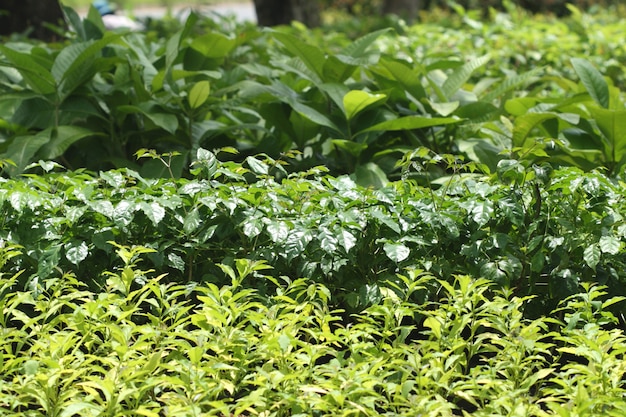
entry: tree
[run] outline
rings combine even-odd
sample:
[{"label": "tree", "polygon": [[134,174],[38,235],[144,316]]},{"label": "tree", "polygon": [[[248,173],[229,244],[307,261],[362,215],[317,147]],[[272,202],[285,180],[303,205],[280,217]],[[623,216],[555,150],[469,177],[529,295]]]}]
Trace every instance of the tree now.
[{"label": "tree", "polygon": [[48,25],[57,26],[61,25],[63,21],[63,14],[59,2],[55,0],[2,0],[2,4],[0,4],[0,36],[5,36],[15,33],[26,33],[31,37],[47,41],[54,41],[57,37],[55,32],[47,27]]},{"label": "tree", "polygon": [[320,25],[320,7],[318,2],[314,0],[254,0],[258,23],[263,26],[273,26],[285,24],[289,24],[295,20],[303,23],[309,27],[315,27]]}]

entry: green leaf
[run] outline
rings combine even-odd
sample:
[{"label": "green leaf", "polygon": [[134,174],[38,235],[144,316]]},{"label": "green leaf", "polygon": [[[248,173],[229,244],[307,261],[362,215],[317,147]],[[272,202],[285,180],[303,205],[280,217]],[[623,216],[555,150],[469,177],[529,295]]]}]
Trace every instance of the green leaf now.
[{"label": "green leaf", "polygon": [[599,247],[602,253],[607,253],[612,255],[616,255],[620,252],[621,248],[621,241],[613,236],[602,236],[599,241]]},{"label": "green leaf", "polygon": [[24,80],[32,90],[41,95],[48,95],[56,92],[56,85],[55,80],[49,69],[40,64],[34,57],[29,54],[16,51],[4,45],[0,45],[0,51],[9,60],[10,64],[0,61],[0,65],[13,67],[19,71]]},{"label": "green leaf", "polygon": [[424,128],[443,125],[453,124],[462,122],[462,119],[450,117],[446,118],[432,118],[420,116],[407,116],[382,122],[363,130],[358,133],[363,133],[373,131],[390,131],[411,130]]},{"label": "green leaf", "polygon": [[150,220],[156,226],[162,221],[165,216],[165,210],[159,203],[155,202],[147,203],[149,202],[139,202],[139,207]]},{"label": "green leaf", "polygon": [[558,117],[557,113],[528,113],[516,118],[514,122],[513,137],[513,145],[519,147],[524,146],[524,142],[531,132],[534,129],[539,126],[544,122]]},{"label": "green leaf", "polygon": [[601,251],[597,244],[593,244],[588,246],[584,249],[583,255],[583,259],[590,268],[595,269],[599,262],[600,261]]},{"label": "green leaf", "polygon": [[312,71],[319,77],[321,82],[323,79],[323,69],[326,58],[324,52],[317,47],[309,43],[306,43],[292,35],[274,30],[269,30],[270,36],[282,44],[292,56],[297,57]]},{"label": "green leaf", "polygon": [[77,266],[84,260],[87,258],[89,252],[87,244],[83,241],[74,241],[65,245],[65,255],[68,261]]},{"label": "green leaf", "polygon": [[203,105],[209,97],[210,91],[210,85],[209,81],[204,80],[196,83],[192,88],[189,93],[188,98],[188,102],[191,109],[196,109]]},{"label": "green leaf", "polygon": [[205,57],[213,59],[221,59],[227,57],[237,44],[235,39],[232,39],[218,32],[211,32],[204,35],[194,37],[190,45],[190,47],[201,53]]},{"label": "green leaf", "polygon": [[[45,159],[53,159],[61,155],[73,144],[85,138],[96,135],[96,133],[92,130],[76,126],[60,126],[56,129],[50,129],[50,140],[42,147],[38,153],[38,157]],[[100,136],[105,136],[102,134],[97,134]]]},{"label": "green leaf", "polygon": [[394,262],[399,263],[403,261],[409,257],[410,253],[410,249],[402,243],[385,243],[383,247],[386,255],[390,259]]},{"label": "green leaf", "polygon": [[351,121],[357,114],[369,107],[382,102],[388,97],[384,94],[373,94],[359,90],[351,90],[343,98],[343,106],[345,110],[346,118]]},{"label": "green leaf", "polygon": [[348,252],[355,246],[357,241],[355,236],[351,233],[348,231],[344,229],[342,229],[338,234],[338,243],[344,248],[346,252]]},{"label": "green leaf", "polygon": [[387,77],[390,77],[399,83],[400,83],[403,88],[416,99],[420,99],[426,97],[426,93],[420,79],[420,73],[401,62],[382,59],[379,65],[379,69],[374,68],[373,70]]},{"label": "green leaf", "polygon": [[[341,53],[337,55],[337,58],[346,63],[357,66],[364,65],[370,62],[372,53],[367,51],[373,42],[382,35],[391,31],[390,27],[376,31],[371,32],[357,39],[344,48]],[[379,51],[373,52],[378,56]]]},{"label": "green leaf", "polygon": [[587,91],[597,104],[604,108],[609,108],[609,89],[606,81],[598,70],[588,61],[582,58],[572,58],[571,62],[576,72]]},{"label": "green leaf", "polygon": [[487,63],[490,59],[490,55],[484,55],[484,56],[473,59],[461,66],[455,69],[451,75],[447,78],[442,87],[442,92],[449,101],[456,92],[467,82],[474,71]]},{"label": "green leaf", "polygon": [[357,184],[364,187],[371,187],[378,189],[385,187],[388,183],[388,178],[384,171],[375,163],[369,162],[365,164],[358,164],[352,177]]},{"label": "green leaf", "polygon": [[55,80],[61,100],[64,100],[70,93],[90,79],[98,72],[106,69],[102,61],[96,58],[101,57],[103,48],[119,38],[121,34],[112,35],[97,41],[89,41],[72,44],[62,49],[55,59],[54,63],[51,69],[51,73]]},{"label": "green leaf", "polygon": [[189,236],[194,234],[198,229],[202,223],[200,217],[198,209],[195,208],[189,212],[185,217],[183,223],[183,231]]},{"label": "green leaf", "polygon": [[626,158],[626,110],[610,110],[592,107],[588,109],[600,130],[608,141],[608,148],[605,152],[608,159],[615,163],[622,163]]},{"label": "green leaf", "polygon": [[15,163],[15,167],[8,167],[7,171],[12,175],[20,174],[26,166],[30,163],[37,152],[49,142],[51,129],[49,129],[36,135],[30,136],[19,136],[14,138],[8,147],[6,152],[3,157],[12,161]]}]

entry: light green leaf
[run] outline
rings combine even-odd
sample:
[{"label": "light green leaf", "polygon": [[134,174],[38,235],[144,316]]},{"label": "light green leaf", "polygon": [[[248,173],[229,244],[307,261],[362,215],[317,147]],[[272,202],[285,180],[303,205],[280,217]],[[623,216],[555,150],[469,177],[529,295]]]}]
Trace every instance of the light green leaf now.
[{"label": "light green leaf", "polygon": [[440,321],[436,318],[434,317],[427,317],[424,321],[423,326],[431,330],[431,332],[436,339],[440,339],[442,335],[442,330],[441,332],[442,325]]},{"label": "light green leaf", "polygon": [[582,83],[589,94],[602,108],[609,108],[609,89],[606,81],[598,70],[588,61],[582,58],[572,58],[571,62]]},{"label": "light green leaf", "polygon": [[600,260],[601,252],[600,247],[596,244],[592,244],[585,248],[583,254],[583,258],[584,260],[590,268],[595,269]]},{"label": "light green leaf", "polygon": [[440,115],[446,117],[453,113],[458,107],[459,109],[460,102],[458,101],[443,103],[438,103],[429,101],[429,105]]},{"label": "light green leaf", "polygon": [[343,98],[343,106],[345,110],[346,118],[351,121],[357,114],[369,107],[382,102],[388,97],[384,94],[373,94],[359,90],[351,90]]},{"label": "light green leaf", "polygon": [[461,66],[455,69],[451,75],[447,78],[442,87],[442,92],[449,101],[456,92],[463,87],[463,85],[467,82],[474,71],[487,63],[490,59],[490,55],[484,55],[484,56],[473,59]]},{"label": "light green leaf", "polygon": [[340,245],[344,247],[345,251],[348,252],[356,245],[356,241],[357,241],[354,235],[348,231],[344,229],[343,229],[339,232],[338,237],[338,241]]},{"label": "light green leaf", "polygon": [[400,62],[382,59],[378,67],[372,70],[378,72],[382,75],[395,80],[410,94],[416,99],[420,99],[426,97],[426,93],[422,84],[420,74],[418,70],[415,70]]},{"label": "light green leaf", "polygon": [[602,236],[599,241],[599,247],[602,253],[607,253],[613,255],[615,255],[619,253],[621,249],[621,244],[620,240],[613,236]]},{"label": "light green leaf", "polygon": [[140,208],[144,213],[152,222],[155,226],[158,225],[165,216],[165,210],[159,203],[155,202],[147,203],[149,202],[141,202],[139,205]]},{"label": "light green leaf", "polygon": [[190,46],[207,58],[216,59],[226,58],[236,46],[236,40],[217,32],[211,32],[204,35],[194,37]]},{"label": "light green leaf", "polygon": [[410,253],[410,249],[402,243],[385,243],[383,247],[384,250],[389,259],[390,259],[394,262],[399,263],[403,261],[409,257]]},{"label": "light green leaf", "polygon": [[615,163],[621,163],[626,157],[626,110],[610,110],[592,107],[588,109],[602,133],[608,141],[608,148],[605,153],[609,160]]},{"label": "light green leaf", "polygon": [[209,81],[204,80],[196,83],[192,88],[189,93],[188,98],[188,102],[191,109],[196,109],[203,105],[209,97],[210,91],[210,85]]},{"label": "light green leaf", "polygon": [[68,261],[77,266],[88,256],[88,248],[87,244],[83,241],[79,242],[75,241],[65,245],[66,254],[65,255]]},{"label": "light green leaf", "polygon": [[451,117],[443,118],[432,118],[420,116],[408,116],[381,122],[358,133],[363,133],[373,131],[392,131],[411,130],[443,125],[454,124],[463,121],[460,119]]}]

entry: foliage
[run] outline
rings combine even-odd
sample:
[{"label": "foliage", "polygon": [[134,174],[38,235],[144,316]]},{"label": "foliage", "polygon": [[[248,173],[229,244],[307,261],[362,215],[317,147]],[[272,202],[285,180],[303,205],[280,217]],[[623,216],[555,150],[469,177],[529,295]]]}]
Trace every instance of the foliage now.
[{"label": "foliage", "polygon": [[[53,159],[69,168],[103,169],[128,167],[150,177],[170,175],[157,160],[138,164],[132,155],[145,147],[162,153],[176,152],[170,168],[176,177],[189,175],[188,168],[200,147],[213,149],[229,145],[241,151],[241,159],[262,152],[277,160],[282,152],[297,150],[301,156],[289,166],[293,172],[324,164],[335,174],[357,174],[360,183],[379,184],[401,176],[395,164],[404,154],[422,146],[440,154],[461,154],[494,173],[500,159],[518,159],[528,166],[550,158],[555,164],[576,166],[586,170],[604,166],[612,176],[620,174],[623,166],[623,96],[625,51],[618,42],[621,24],[601,15],[594,18],[576,11],[566,22],[529,17],[522,12],[495,15],[489,24],[476,20],[476,16],[460,9],[447,24],[427,24],[410,27],[398,20],[393,26],[363,34],[356,41],[336,32],[308,31],[298,25],[266,30],[231,22],[217,22],[192,14],[186,22],[152,22],[147,33],[107,33],[94,10],[82,21],[72,9],[65,9],[73,30],[66,43],[44,45],[10,41],[0,47],[0,114],[1,126],[0,147],[3,157],[16,163],[5,172],[16,176],[31,162]],[[434,177],[450,174],[436,169],[428,174]]]},{"label": "foliage", "polygon": [[[436,283],[432,275],[412,273],[398,276],[398,284],[379,303],[346,321],[342,312],[329,306],[330,292],[325,286],[306,279],[272,278],[259,273],[269,266],[238,259],[236,269],[223,265],[233,281],[228,285],[167,283],[166,278],[137,268],[148,248],[117,246],[123,265],[106,273],[108,283],[96,292],[86,289],[72,273],[59,274],[36,287],[36,291],[19,291],[16,276],[0,276],[0,320],[4,329],[0,336],[0,409],[4,413],[32,416],[214,415],[313,416],[348,415],[514,415],[537,416],[564,415],[622,415],[626,409],[623,384],[625,340],[623,332],[604,327],[616,320],[605,308],[615,301],[604,297],[601,287],[587,286],[585,294],[562,303],[563,319],[524,319],[520,310],[527,299],[490,288],[488,282],[458,275],[451,283],[441,282],[441,301],[424,305],[414,303],[412,295]],[[276,290],[264,295],[241,285],[250,279],[273,281]],[[141,284],[120,285],[132,277],[141,277]]]},{"label": "foliage", "polygon": [[[533,315],[549,313],[563,299],[578,292],[583,281],[606,285],[611,295],[623,294],[626,277],[622,254],[626,232],[623,222],[623,186],[598,173],[584,174],[580,170],[568,168],[552,172],[546,167],[527,170],[515,160],[502,160],[496,176],[489,178],[467,172],[474,165],[460,163],[457,157],[430,155],[426,149],[415,153],[403,163],[404,180],[380,185],[380,189],[364,188],[355,183],[356,176],[325,177],[323,168],[288,175],[284,160],[275,160],[267,156],[246,157],[243,164],[218,161],[213,153],[200,148],[191,179],[148,179],[129,169],[106,171],[94,176],[84,171],[29,176],[1,181],[0,206],[3,212],[1,240],[29,249],[8,262],[13,274],[23,269],[20,284],[35,288],[60,271],[75,271],[77,278],[93,290],[104,285],[99,273],[115,266],[116,253],[109,240],[122,245],[140,245],[155,250],[147,256],[152,269],[169,273],[168,280],[180,283],[199,282],[228,283],[228,275],[217,265],[235,266],[235,258],[267,263],[273,267],[272,276],[306,277],[331,289],[335,306],[354,312],[379,301],[387,282],[404,269],[423,269],[442,279],[459,273],[485,278],[503,287],[516,289],[516,296],[536,295],[526,313]],[[433,164],[457,173],[438,188],[420,186],[410,179],[412,171],[428,172],[427,166]],[[250,285],[263,293],[272,290],[267,281]],[[55,165],[42,162],[30,168],[52,170]],[[167,158],[144,150],[145,155],[161,158],[168,164]]]}]

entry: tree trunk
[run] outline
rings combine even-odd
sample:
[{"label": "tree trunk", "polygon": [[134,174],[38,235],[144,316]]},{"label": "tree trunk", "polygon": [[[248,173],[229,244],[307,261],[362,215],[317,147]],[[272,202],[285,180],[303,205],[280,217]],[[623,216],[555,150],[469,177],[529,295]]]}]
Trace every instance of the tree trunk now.
[{"label": "tree trunk", "polygon": [[318,2],[314,0],[254,0],[258,23],[262,26],[272,26],[289,24],[293,21],[299,21],[309,27],[315,27],[320,25],[320,7]]},{"label": "tree trunk", "polygon": [[420,7],[420,0],[385,0],[383,6],[383,14],[394,14],[400,17],[405,19],[409,22],[413,22],[417,18],[417,13]]},{"label": "tree trunk", "polygon": [[45,41],[55,41],[59,36],[52,30],[46,28],[45,24],[49,24],[53,26],[63,26],[63,13],[57,0],[2,0],[2,4],[0,4],[0,36],[6,36],[15,33],[25,33],[30,37],[39,39]]}]

